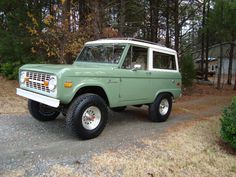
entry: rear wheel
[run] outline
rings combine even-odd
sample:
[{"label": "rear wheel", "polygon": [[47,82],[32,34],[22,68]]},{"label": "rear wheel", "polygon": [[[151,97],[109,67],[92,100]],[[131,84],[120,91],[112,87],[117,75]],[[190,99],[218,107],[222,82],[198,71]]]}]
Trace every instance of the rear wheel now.
[{"label": "rear wheel", "polygon": [[28,108],[31,115],[36,119],[40,121],[51,121],[57,118],[60,113],[61,112],[57,111],[53,108],[44,104],[31,100],[28,100]]},{"label": "rear wheel", "polygon": [[159,95],[158,96],[154,102],[149,107],[149,118],[151,121],[158,122],[162,122],[167,120],[171,112],[172,106],[172,99],[170,94],[166,93],[163,93]]},{"label": "rear wheel", "polygon": [[81,139],[89,139],[97,137],[103,130],[107,122],[108,117],[108,113],[106,104],[104,100],[99,96],[94,94],[84,94],[75,99],[74,101],[69,108],[67,112],[66,123],[67,121],[67,126],[71,132]]}]

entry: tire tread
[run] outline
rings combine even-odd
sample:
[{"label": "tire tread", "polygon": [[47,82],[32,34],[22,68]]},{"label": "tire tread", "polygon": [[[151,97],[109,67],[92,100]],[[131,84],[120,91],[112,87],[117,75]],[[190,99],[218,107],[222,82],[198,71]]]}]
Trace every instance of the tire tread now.
[{"label": "tire tread", "polygon": [[[172,99],[170,94],[166,93],[163,93],[159,94],[155,100],[149,107],[149,120],[153,121],[154,122],[163,122],[167,120],[171,112],[172,106]],[[159,108],[159,105],[162,99],[163,99],[166,98],[168,100],[169,104],[169,109],[166,115],[161,115],[157,109]]]},{"label": "tire tread", "polygon": [[[107,109],[105,101],[99,96],[95,94],[93,94],[88,93],[80,96],[75,99],[70,106],[67,112],[66,121],[67,127],[70,131],[73,134],[81,139],[89,139],[97,137],[100,134],[104,128],[106,124],[107,120]],[[96,130],[89,131],[83,128],[82,124],[81,126],[82,123],[77,124],[80,119],[80,117],[78,117],[78,114],[81,114],[81,109],[84,109],[85,104],[88,104],[89,102],[96,103],[96,102],[100,102],[101,105],[99,106],[102,106],[105,112],[101,121],[103,121],[101,125],[98,125],[100,126],[94,129]]]}]

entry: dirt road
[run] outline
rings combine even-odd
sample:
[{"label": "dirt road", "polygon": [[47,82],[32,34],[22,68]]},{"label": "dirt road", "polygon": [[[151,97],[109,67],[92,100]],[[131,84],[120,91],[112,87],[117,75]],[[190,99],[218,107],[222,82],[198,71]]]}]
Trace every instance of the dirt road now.
[{"label": "dirt road", "polygon": [[[131,146],[136,146],[142,148],[143,144],[139,142],[144,138],[157,138],[161,134],[171,127],[176,126],[181,122],[186,121],[219,115],[224,107],[229,104],[234,92],[220,93],[205,93],[204,88],[201,93],[189,96],[185,96],[179,100],[174,104],[172,113],[167,122],[161,123],[153,123],[148,121],[147,116],[148,116],[147,107],[138,108],[130,107],[123,113],[115,113],[110,111],[108,124],[101,135],[97,138],[86,141],[78,140],[70,135],[65,128],[65,121],[63,116],[52,122],[39,122],[35,120],[27,113],[0,114],[0,175],[13,176],[42,176],[49,173],[50,167],[60,164],[64,166],[69,165],[86,164],[93,155],[121,148],[125,148]],[[85,175],[89,170],[87,166],[82,170]],[[54,176],[50,174],[46,176]]]}]

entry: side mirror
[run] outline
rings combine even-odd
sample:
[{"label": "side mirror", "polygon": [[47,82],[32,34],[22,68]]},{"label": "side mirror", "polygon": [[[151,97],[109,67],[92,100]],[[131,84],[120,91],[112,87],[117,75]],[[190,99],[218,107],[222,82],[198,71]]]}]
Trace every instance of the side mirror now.
[{"label": "side mirror", "polygon": [[143,67],[139,64],[135,64],[133,68],[132,67],[132,71],[136,71],[141,69]]}]

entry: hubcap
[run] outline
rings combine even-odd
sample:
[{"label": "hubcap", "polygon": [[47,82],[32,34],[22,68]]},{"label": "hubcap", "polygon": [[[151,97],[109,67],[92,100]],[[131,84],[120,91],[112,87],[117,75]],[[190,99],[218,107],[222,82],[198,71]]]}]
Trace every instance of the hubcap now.
[{"label": "hubcap", "polygon": [[169,103],[167,99],[163,99],[160,103],[159,107],[159,111],[162,116],[166,115],[169,109]]},{"label": "hubcap", "polygon": [[88,107],[84,112],[82,116],[82,124],[84,128],[88,130],[92,130],[96,128],[99,124],[101,120],[101,114],[100,110],[96,107],[94,106],[90,106],[92,107]]}]

